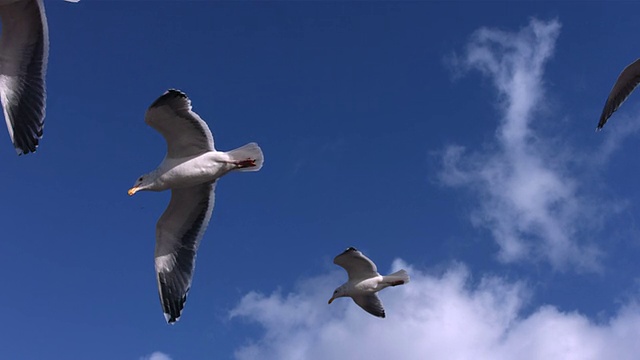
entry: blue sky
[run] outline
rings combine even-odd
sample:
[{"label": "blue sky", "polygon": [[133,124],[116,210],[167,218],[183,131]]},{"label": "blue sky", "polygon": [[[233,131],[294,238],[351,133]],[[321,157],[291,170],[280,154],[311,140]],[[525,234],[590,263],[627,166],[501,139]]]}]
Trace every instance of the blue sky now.
[{"label": "blue sky", "polygon": [[[0,357],[10,359],[310,359],[330,358],[477,359],[632,359],[640,350],[640,278],[636,260],[640,254],[637,154],[640,150],[640,98],[632,95],[599,134],[594,131],[606,97],[620,71],[640,55],[635,45],[639,4],[594,2],[278,2],[82,1],[76,4],[47,0],[50,35],[47,112],[44,137],[36,154],[17,157],[6,134],[0,144],[3,198],[0,273],[4,274],[0,305],[4,312]],[[125,192],[140,175],[154,169],[166,150],[162,137],[142,121],[146,108],[169,87],[188,93],[195,111],[210,124],[219,150],[228,150],[255,140],[266,154],[261,172],[230,174],[219,182],[211,222],[201,244],[192,288],[181,320],[174,327],[165,324],[158,298],[153,265],[154,225],[168,203],[170,193],[141,193],[131,198]],[[388,318],[373,318],[346,298],[327,305],[331,293],[347,276],[331,259],[350,245],[372,258],[384,274],[404,266],[413,278],[410,284],[381,292]]]}]

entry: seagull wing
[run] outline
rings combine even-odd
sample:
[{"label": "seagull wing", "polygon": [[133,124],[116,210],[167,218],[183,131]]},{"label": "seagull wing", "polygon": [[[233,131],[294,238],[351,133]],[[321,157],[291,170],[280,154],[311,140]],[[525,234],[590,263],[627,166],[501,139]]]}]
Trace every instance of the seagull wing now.
[{"label": "seagull wing", "polygon": [[0,19],[2,26],[2,33],[0,39],[0,100],[3,106],[5,119],[11,139],[18,154],[25,154],[31,152],[35,152],[43,132],[45,113],[45,102],[46,98],[45,79],[48,55],[48,29],[42,0],[30,0],[26,1],[17,1],[10,4],[0,6]]},{"label": "seagull wing", "polygon": [[598,130],[602,128],[610,117],[622,104],[629,96],[635,88],[640,82],[640,59],[638,59],[623,70],[619,76],[608,97],[601,115],[597,128]]},{"label": "seagull wing", "polygon": [[212,134],[208,126],[200,117],[200,116],[191,110],[191,102],[185,93],[172,89],[166,92],[155,101],[152,104],[148,109],[145,116],[145,122],[162,134],[167,143],[167,158],[178,158],[189,157],[201,154],[205,152],[214,150],[214,143]]},{"label": "seagull wing", "polygon": [[208,225],[214,205],[215,193],[215,182],[184,188],[173,189],[169,205],[157,223],[156,232],[155,265],[161,303],[168,323],[172,323],[178,320],[185,303],[192,279],[195,265],[196,253],[200,241]]},{"label": "seagull wing", "polygon": [[348,272],[349,281],[354,280],[371,278],[372,277],[379,276],[376,265],[368,258],[355,248],[351,247],[342,253],[334,258],[334,264],[338,265],[344,268]]},{"label": "seagull wing", "polygon": [[382,303],[377,294],[373,293],[374,294],[355,296],[352,297],[355,303],[363,309],[369,313],[373,315],[378,317],[385,318],[385,312]]}]

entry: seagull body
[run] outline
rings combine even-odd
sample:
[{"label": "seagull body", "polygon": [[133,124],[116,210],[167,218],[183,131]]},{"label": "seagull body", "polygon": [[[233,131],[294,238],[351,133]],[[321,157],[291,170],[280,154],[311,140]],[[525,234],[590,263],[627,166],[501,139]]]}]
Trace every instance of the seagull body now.
[{"label": "seagull body", "polygon": [[163,191],[168,189],[189,187],[208,182],[214,181],[237,167],[226,152],[211,151],[198,156],[182,158],[166,158],[153,173],[156,177],[155,181],[148,187],[144,190],[159,191]]},{"label": "seagull body", "polygon": [[611,91],[603,109],[597,128],[597,130],[601,130],[609,118],[622,104],[630,95],[640,82],[640,59],[637,59],[623,70],[619,76]]},{"label": "seagull body", "polygon": [[194,270],[196,254],[200,241],[209,222],[213,209],[217,179],[232,171],[258,171],[263,165],[263,155],[259,146],[252,142],[229,152],[215,151],[213,137],[207,125],[191,108],[191,102],[185,94],[177,90],[169,90],[155,101],[146,112],[145,122],[161,133],[167,142],[167,154],[159,166],[151,172],[140,177],[128,192],[130,196],[142,190],[159,191],[171,189],[171,199],[167,208],[158,221],[156,228],[155,265],[160,299],[167,322],[173,323],[179,319],[190,288]]},{"label": "seagull body", "polygon": [[46,95],[45,82],[49,48],[48,29],[43,0],[0,0],[0,20],[2,28],[0,39],[0,98],[9,134],[18,155],[35,152],[43,133]]},{"label": "seagull body", "polygon": [[392,274],[385,276],[380,275],[375,264],[355,248],[351,247],[342,253],[334,258],[334,263],[342,267],[347,271],[349,278],[347,282],[336,289],[328,303],[331,304],[334,299],[341,297],[351,297],[355,303],[366,311],[375,316],[385,318],[385,312],[382,304],[376,293],[381,290],[387,287],[401,285],[409,282],[409,276],[405,270],[400,270]]}]

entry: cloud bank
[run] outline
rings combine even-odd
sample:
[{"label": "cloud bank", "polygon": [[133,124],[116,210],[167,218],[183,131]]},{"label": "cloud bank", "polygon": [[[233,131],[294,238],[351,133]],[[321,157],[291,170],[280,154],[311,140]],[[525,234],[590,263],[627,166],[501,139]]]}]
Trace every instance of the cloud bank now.
[{"label": "cloud bank", "polygon": [[446,185],[470,190],[478,204],[472,215],[473,224],[489,230],[499,249],[498,258],[504,262],[547,260],[556,270],[571,267],[580,271],[594,271],[600,268],[600,251],[588,241],[593,221],[599,211],[597,202],[582,192],[579,179],[568,170],[576,159],[561,143],[538,134],[532,124],[537,121],[554,121],[545,116],[544,67],[551,57],[562,25],[556,20],[546,22],[533,19],[527,26],[514,33],[482,28],[474,33],[462,56],[456,56],[452,62],[456,71],[463,73],[476,70],[490,79],[498,94],[497,103],[500,114],[494,140],[482,151],[470,152],[460,145],[449,145],[442,153],[442,168],[439,179]]},{"label": "cloud bank", "polygon": [[293,293],[283,294],[276,292],[269,295],[248,293],[231,313],[231,318],[240,318],[259,325],[265,330],[260,339],[249,341],[235,352],[235,358],[240,360],[259,359],[368,359],[420,359],[555,360],[567,360],[636,359],[640,353],[640,309],[634,304],[627,304],[615,315],[601,323],[594,323],[578,312],[562,312],[552,306],[542,306],[526,315],[529,291],[524,283],[510,282],[500,277],[490,275],[474,280],[464,265],[454,264],[441,274],[426,274],[396,260],[391,271],[405,267],[412,277],[410,284],[384,290],[379,294],[387,311],[387,319],[376,318],[364,312],[349,299],[340,299],[328,306],[327,301],[336,285],[342,282],[344,274],[337,272],[305,280]]}]

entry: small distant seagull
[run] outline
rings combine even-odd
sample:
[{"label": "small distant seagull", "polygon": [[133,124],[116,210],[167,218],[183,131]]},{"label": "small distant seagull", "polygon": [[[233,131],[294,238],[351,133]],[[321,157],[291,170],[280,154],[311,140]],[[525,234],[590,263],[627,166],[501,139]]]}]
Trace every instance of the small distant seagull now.
[{"label": "small distant seagull", "polygon": [[259,171],[263,164],[263,154],[257,143],[250,143],[234,150],[223,152],[215,150],[212,134],[207,125],[191,108],[191,103],[187,95],[180,91],[171,89],[166,92],[150,106],[145,115],[145,122],[162,134],[167,143],[167,153],[161,164],[153,171],[140,177],[128,192],[129,196],[143,190],[160,191],[171,189],[171,199],[167,208],[158,221],[156,229],[155,265],[160,299],[167,322],[171,324],[179,319],[192,281],[198,245],[208,225],[214,205],[214,192],[217,179],[232,171]]},{"label": "small distant seagull", "polygon": [[630,95],[640,81],[640,59],[637,59],[636,61],[629,65],[622,71],[612,89],[606,102],[603,110],[596,130],[601,130],[609,118],[622,104]]},{"label": "small distant seagull", "polygon": [[407,273],[404,269],[383,277],[377,272],[377,268],[375,264],[361,252],[353,247],[350,247],[342,253],[334,258],[334,263],[344,268],[347,272],[349,277],[347,282],[336,289],[328,302],[330,305],[334,299],[341,297],[351,297],[356,304],[372,315],[383,318],[385,317],[385,312],[382,304],[376,293],[381,290],[387,287],[401,285],[409,282],[409,277]]},{"label": "small distant seagull", "polygon": [[2,28],[2,33],[0,39],[0,100],[3,106],[4,114],[10,137],[18,155],[35,152],[43,133],[46,95],[45,82],[49,46],[47,22],[43,0],[0,0],[0,20]]}]

